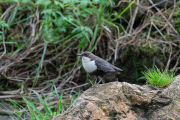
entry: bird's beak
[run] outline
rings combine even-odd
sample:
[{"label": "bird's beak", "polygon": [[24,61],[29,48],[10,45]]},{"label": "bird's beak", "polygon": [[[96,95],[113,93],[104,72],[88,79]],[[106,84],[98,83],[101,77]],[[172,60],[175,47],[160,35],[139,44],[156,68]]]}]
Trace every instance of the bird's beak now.
[{"label": "bird's beak", "polygon": [[81,54],[77,54],[77,56],[83,56]]}]

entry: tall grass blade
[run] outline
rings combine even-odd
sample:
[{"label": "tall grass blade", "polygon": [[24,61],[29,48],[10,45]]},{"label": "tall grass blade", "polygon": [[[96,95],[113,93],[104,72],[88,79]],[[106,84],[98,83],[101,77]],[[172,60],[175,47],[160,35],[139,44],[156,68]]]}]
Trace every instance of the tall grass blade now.
[{"label": "tall grass blade", "polygon": [[138,78],[138,70],[136,64],[136,63],[133,57],[132,57],[134,68],[135,66],[136,78]]},{"label": "tall grass blade", "polygon": [[152,70],[155,66],[155,58],[154,56],[152,67]]},{"label": "tall grass blade", "polygon": [[113,19],[111,20],[113,21],[117,19],[118,18],[123,14],[134,4],[135,0],[133,0],[121,13],[119,15]]},{"label": "tall grass blade", "polygon": [[99,24],[96,24],[94,34],[93,38],[93,42],[92,43],[89,51],[91,52],[95,47],[94,43],[95,43],[98,30],[98,28]]},{"label": "tall grass blade", "polygon": [[16,15],[18,8],[18,7],[17,5],[12,16],[9,23],[9,26],[11,26],[12,22],[14,19]]},{"label": "tall grass blade", "polygon": [[44,109],[46,112],[47,113],[50,115],[51,115],[51,112],[47,105],[47,104],[37,92],[33,90],[34,94],[35,93],[39,100],[42,105],[43,105]]},{"label": "tall grass blade", "polygon": [[[33,117],[37,117],[38,114],[40,117],[43,118],[43,114],[35,107],[35,105],[23,97],[23,99],[26,103],[30,112],[31,112],[31,114]],[[37,112],[35,113],[35,112]],[[38,113],[36,114],[36,113]]]},{"label": "tall grass blade", "polygon": [[45,43],[43,54],[41,58],[41,60],[38,67],[35,78],[33,84],[32,88],[33,88],[35,83],[36,83],[37,78],[39,74],[39,71],[42,65],[44,58],[47,48],[48,42],[46,40]]}]

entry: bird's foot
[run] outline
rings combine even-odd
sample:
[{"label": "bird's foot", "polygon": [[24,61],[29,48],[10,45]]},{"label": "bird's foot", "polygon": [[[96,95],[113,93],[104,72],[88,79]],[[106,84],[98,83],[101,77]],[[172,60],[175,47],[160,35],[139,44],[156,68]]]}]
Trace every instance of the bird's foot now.
[{"label": "bird's foot", "polygon": [[91,88],[96,87],[97,87],[102,80],[103,78],[98,77],[100,78],[100,79],[98,83],[96,83],[97,78],[95,81],[95,83],[92,87],[91,85]]},{"label": "bird's foot", "polygon": [[92,88],[96,87],[100,84],[99,83],[95,84],[94,85],[89,88]]}]

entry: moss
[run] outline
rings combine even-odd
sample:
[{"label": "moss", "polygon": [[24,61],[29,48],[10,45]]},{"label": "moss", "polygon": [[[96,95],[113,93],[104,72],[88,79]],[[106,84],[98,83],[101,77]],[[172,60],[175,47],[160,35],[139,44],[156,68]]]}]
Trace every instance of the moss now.
[{"label": "moss", "polygon": [[2,16],[3,12],[2,10],[3,8],[0,4],[0,16]]},{"label": "moss", "polygon": [[14,37],[12,36],[9,37],[9,41],[17,41],[15,42],[22,40],[23,40],[23,36],[21,35],[19,35]]},{"label": "moss", "polygon": [[139,46],[136,48],[136,52],[141,52],[147,55],[152,55],[157,52],[158,49],[154,42],[150,42],[149,44],[145,43],[143,45]]},{"label": "moss", "polygon": [[179,34],[180,32],[180,10],[176,9],[178,10],[174,13],[173,19],[175,24],[175,28],[178,32]]}]

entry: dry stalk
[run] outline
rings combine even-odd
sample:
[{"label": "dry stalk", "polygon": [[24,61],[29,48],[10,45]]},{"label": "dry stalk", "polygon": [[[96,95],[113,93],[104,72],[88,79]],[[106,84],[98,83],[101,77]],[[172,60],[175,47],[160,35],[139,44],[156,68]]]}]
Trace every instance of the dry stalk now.
[{"label": "dry stalk", "polygon": [[159,9],[160,8],[157,8],[152,1],[153,0],[149,0],[149,1],[153,6],[154,8],[155,6],[155,8],[166,21],[168,24],[173,30],[177,35],[179,37],[180,37],[178,32],[177,32],[173,26],[162,13]]}]

